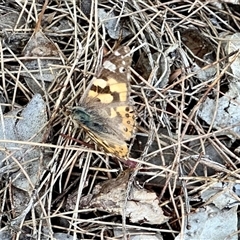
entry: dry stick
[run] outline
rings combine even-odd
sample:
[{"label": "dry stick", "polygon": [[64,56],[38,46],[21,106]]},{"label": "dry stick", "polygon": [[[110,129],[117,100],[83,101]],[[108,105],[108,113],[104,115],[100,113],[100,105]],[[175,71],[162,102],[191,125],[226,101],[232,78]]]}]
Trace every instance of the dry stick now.
[{"label": "dry stick", "polygon": [[[123,207],[122,222],[123,227],[123,231],[124,239],[128,239],[126,237],[126,214],[127,202],[129,198],[132,189],[132,185],[137,174],[142,164],[143,163],[138,163],[138,164],[135,170],[131,175],[129,179],[128,186],[127,184],[126,196]],[[149,134],[148,140],[146,144],[140,160],[144,160],[147,154],[148,150],[150,146],[153,141],[154,129],[156,128],[149,128],[152,129]],[[143,89],[141,89],[146,105],[146,107],[150,116],[150,125],[153,121],[153,116],[146,97],[144,93]]]},{"label": "dry stick", "polygon": [[[171,169],[175,169],[177,167],[177,163],[179,163],[178,159],[180,159],[181,148],[182,142],[179,134],[178,133],[177,147],[176,154],[173,162],[172,167]],[[180,134],[181,129],[183,116],[184,102],[184,92],[185,94],[184,87],[184,83],[182,80],[182,96],[181,105],[179,113],[179,125],[178,129]],[[169,183],[170,179],[172,178],[172,174],[169,174],[167,178],[164,186],[159,196],[159,198],[160,200],[163,196],[168,186],[170,186]],[[170,192],[174,192],[174,190],[173,189],[169,189]]]},{"label": "dry stick", "polygon": [[[41,22],[45,11],[47,7],[49,1],[47,0],[45,0],[45,2],[43,6],[37,22],[35,27],[33,35],[34,35],[38,32],[40,31],[41,26]],[[56,110],[53,114],[53,115],[51,119],[50,119],[48,124],[47,125],[46,129],[47,129],[45,134],[44,135],[43,139],[46,139],[50,128],[49,127],[53,119],[54,119],[53,116],[55,116],[54,113],[56,113]],[[36,83],[38,83],[37,80]],[[27,69],[26,70],[27,72]]]},{"label": "dry stick", "polygon": [[[210,133],[213,127],[215,119],[217,115],[217,110],[219,102],[219,97],[220,85],[218,81],[217,87],[218,95],[217,93],[216,102],[216,112],[215,110],[212,118],[212,121],[210,125],[207,133]],[[219,60],[220,51],[221,43],[221,41],[219,45],[218,43],[217,56],[218,59],[216,60]],[[219,64],[217,64],[217,76],[219,73]]]},{"label": "dry stick", "polygon": [[65,81],[62,89],[57,100],[54,108],[53,113],[50,120],[49,121],[49,125],[48,123],[49,127],[55,117],[58,111],[58,109],[60,105],[62,100],[67,87],[70,80],[73,72],[75,68],[76,64],[77,64],[81,54],[82,54],[81,47],[80,43],[78,42],[79,43],[78,46],[79,50],[78,48],[78,53],[75,60],[67,77]]},{"label": "dry stick", "polygon": [[184,235],[185,225],[184,226],[185,220],[185,216],[184,212],[185,214],[184,203],[181,197],[177,198],[179,199],[181,208],[182,216],[182,223],[184,224],[181,224],[181,230],[179,234],[180,240],[184,239]]},{"label": "dry stick", "polygon": [[0,43],[0,54],[1,52],[0,59],[1,68],[2,78],[2,88],[1,86],[2,90],[0,91],[3,91],[6,98],[7,102],[10,102],[8,97],[6,85],[6,81],[4,67],[4,57],[2,45],[2,40]]},{"label": "dry stick", "polygon": [[73,224],[74,228],[74,235],[77,239],[76,233],[78,228],[76,224],[75,225],[75,220],[78,218],[79,214],[78,215],[78,210],[80,207],[80,200],[82,196],[82,193],[87,176],[90,164],[90,158],[87,157],[87,161],[85,161],[83,168],[83,169],[79,183],[78,193],[76,203],[74,210],[73,217],[70,222],[68,230],[70,232]]},{"label": "dry stick", "polygon": [[[154,40],[156,44],[157,49],[162,49],[162,47],[159,40],[155,35],[153,32],[151,25],[151,24],[154,20],[155,19],[161,14],[161,10],[157,11],[155,15],[151,18],[149,20],[145,18],[149,17],[148,16],[148,14],[144,14],[140,12],[140,8],[138,4],[134,1],[133,0],[135,8],[136,8],[138,12],[139,10],[139,14],[143,21],[143,23],[146,22],[146,24],[142,27],[138,26],[140,27],[139,31],[140,29],[139,34],[141,31],[141,37],[142,35],[145,43],[149,42],[145,39],[145,36],[143,32],[145,29],[146,27],[146,30],[149,34]],[[136,34],[132,40],[131,38],[131,41],[132,43],[134,39],[136,39],[138,34]],[[136,22],[135,23],[136,25]]]},{"label": "dry stick", "polygon": [[[98,221],[99,217],[88,219],[81,219],[80,217],[76,219],[77,224],[83,223],[95,224],[99,224],[103,226],[111,226],[122,227],[121,223],[118,223],[106,221]],[[168,233],[172,232],[177,234],[180,232],[176,231],[171,231],[167,229],[163,229],[151,227],[146,227],[139,225],[132,225],[128,224],[127,227],[129,230],[134,229],[134,230],[138,229],[152,232],[153,231],[159,232]],[[59,218],[68,220],[66,221],[71,221],[72,217],[68,216],[76,211],[69,211],[67,212],[59,213],[49,216],[49,218]],[[79,210],[77,211],[79,214],[89,212],[89,211],[96,212],[96,208],[91,208],[93,209],[89,209]],[[24,225],[27,226],[28,223],[29,225],[30,220],[26,220]],[[46,219],[46,217],[44,217],[40,219],[39,218],[35,220],[38,221],[44,219]],[[62,230],[63,228],[56,225],[55,226],[55,227]],[[79,230],[77,232],[81,233],[82,234],[84,232]],[[85,232],[86,234],[88,233],[86,232]]]},{"label": "dry stick", "polygon": [[235,25],[237,26],[237,29],[240,29],[239,20],[239,18],[234,15],[235,14],[231,12],[230,6],[229,6],[226,4],[224,5],[228,13],[229,17],[232,17],[233,20]]},{"label": "dry stick", "polygon": [[[29,142],[13,140],[4,140],[0,139],[0,143],[10,142],[12,143],[21,144],[30,145],[48,148],[54,148],[66,150],[72,150],[85,152],[89,152],[89,149],[79,147],[67,146],[62,146],[51,144],[40,143],[34,142]],[[176,174],[176,172],[172,170],[162,166],[158,166],[147,162],[138,160],[136,159],[131,159],[130,157],[131,160],[145,165],[151,167],[155,169],[157,169],[173,173],[174,174]],[[101,152],[95,150],[91,150],[91,153],[101,154]],[[0,150],[4,150],[4,149],[0,147]]]},{"label": "dry stick", "polygon": [[[234,32],[237,30],[235,29],[228,24],[227,21],[224,20],[216,14],[214,14],[216,13],[204,5],[204,9],[207,11],[208,11],[207,17],[208,16],[210,15],[215,17],[213,18],[216,18],[216,20],[221,22],[221,26],[222,25],[227,27],[227,29],[232,29],[230,30]],[[200,1],[199,0],[199,4],[203,5],[204,4]],[[225,14],[227,14],[225,10],[224,13]]]},{"label": "dry stick", "polygon": [[[180,134],[182,123],[184,107],[184,103],[185,97],[184,99],[185,93],[184,83],[183,81],[181,85],[182,87],[182,96],[180,108],[179,124],[177,125],[179,125],[178,130],[179,128],[178,141],[177,150],[175,158],[173,162],[173,169],[177,168],[179,163],[180,163],[180,158],[182,145],[180,139]],[[175,208],[175,212],[178,213],[177,211],[177,207],[175,205],[174,198],[172,198],[173,200],[173,204]],[[175,177],[174,186],[176,189],[176,179]],[[170,181],[170,178],[172,174],[169,174],[169,178],[168,182]],[[169,190],[171,185],[171,184],[168,183],[169,187]],[[172,191],[173,193],[175,189],[173,187]],[[164,193],[162,190],[162,194]],[[186,201],[188,200],[186,199],[185,199]],[[178,174],[179,176],[179,173]],[[180,222],[180,219],[179,220]]]},{"label": "dry stick", "polygon": [[[94,13],[94,7],[96,4],[96,2],[94,1],[92,1],[91,8],[89,24],[89,30],[88,28],[86,43],[85,50],[84,63],[84,67],[83,71],[84,75],[86,74],[87,70],[87,64],[88,52],[90,48],[89,43],[90,45],[90,40],[93,26],[92,21],[93,23]],[[95,31],[97,31],[97,26],[95,26]],[[97,39],[97,34],[95,35],[96,37]],[[98,19],[97,15],[96,18],[97,19]]]},{"label": "dry stick", "polygon": [[[201,98],[193,109],[191,114],[188,119],[182,133],[181,137],[179,138],[179,142],[183,143],[182,142],[185,135],[189,125],[192,120],[193,117],[195,113],[206,97],[207,95],[210,91],[223,75],[225,72],[229,67],[235,60],[238,56],[240,52],[240,49],[233,58],[227,65],[223,70],[221,74],[209,85],[209,87],[205,93]],[[170,180],[171,174],[170,174],[167,179],[166,183],[159,197],[160,200],[162,198],[164,193],[166,189],[168,184],[167,184]],[[172,170],[173,170],[175,166],[173,163]]]},{"label": "dry stick", "polygon": [[[144,41],[144,43],[145,43],[149,42],[147,41],[144,33],[145,28],[146,29],[150,30],[151,33],[152,31],[150,27],[151,22],[158,16],[161,11],[158,11],[145,25],[141,27],[133,16],[131,18],[133,22],[138,30],[138,33],[130,40],[128,44],[130,44],[140,35]],[[145,49],[148,51],[146,52],[149,60],[149,63],[152,69],[154,69],[154,62],[152,58],[151,52],[149,46],[149,44],[145,44]],[[154,39],[158,49],[161,49],[161,47],[158,42],[157,39]],[[137,5],[134,6],[139,10]],[[141,13],[142,17],[144,16]],[[154,34],[151,35],[154,36]],[[139,38],[138,41],[140,41]]]},{"label": "dry stick", "polygon": [[192,111],[189,117],[183,130],[182,135],[180,140],[182,141],[184,136],[185,135],[189,125],[191,121],[194,116],[194,115],[199,108],[199,107],[204,101],[208,94],[217,83],[229,67],[236,59],[239,55],[240,54],[240,50],[239,49],[233,58],[226,66],[220,74],[209,86],[207,90],[195,106]]},{"label": "dry stick", "polygon": [[45,0],[45,2],[42,9],[37,22],[34,30],[34,34],[40,30],[41,24],[42,19],[45,11],[48,4],[48,0]]},{"label": "dry stick", "polygon": [[[170,12],[180,18],[184,20],[187,20],[188,24],[192,24],[202,27],[206,27],[206,25],[201,21],[193,18],[187,19],[189,18],[184,15],[175,11],[174,12],[174,7],[173,9],[165,5],[164,7]],[[177,28],[176,27],[174,24],[173,29]],[[176,25],[178,25],[177,23]]]},{"label": "dry stick", "polygon": [[[180,21],[175,25],[174,24],[174,29],[175,29],[184,22],[189,21],[188,19],[192,16],[202,8],[209,3],[208,2],[207,0],[205,3],[205,4],[198,8],[197,7],[195,11],[193,11],[186,16]],[[192,20],[191,18],[190,21]]]},{"label": "dry stick", "polygon": [[[182,144],[185,144],[193,141],[202,139],[204,137],[213,137],[221,135],[223,135],[222,132],[223,132],[230,129],[231,128],[232,128],[239,125],[240,124],[235,124],[237,125],[233,125],[229,127],[227,127],[223,129],[217,130],[213,133],[207,134],[201,135],[203,136],[198,135],[197,137],[187,137],[187,135],[185,136],[186,140],[182,141]],[[167,149],[171,149],[172,147],[177,146],[178,143],[173,143],[175,144],[172,144],[162,148],[161,151],[166,151]],[[236,158],[240,163],[240,158],[233,154],[232,155],[230,150],[228,153],[231,157]],[[150,154],[147,155],[150,156],[151,156],[158,153],[160,151],[158,150],[155,151]]]}]

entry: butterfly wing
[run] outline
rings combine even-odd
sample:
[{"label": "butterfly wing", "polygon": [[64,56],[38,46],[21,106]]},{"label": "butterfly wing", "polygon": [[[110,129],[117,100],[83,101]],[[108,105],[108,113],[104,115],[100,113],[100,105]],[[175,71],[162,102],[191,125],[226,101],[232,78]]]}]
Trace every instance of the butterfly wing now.
[{"label": "butterfly wing", "polygon": [[104,147],[106,151],[113,153],[121,157],[127,155],[128,149],[125,141],[130,139],[133,133],[135,122],[135,114],[129,99],[130,91],[130,68],[132,60],[129,47],[124,46],[120,48],[112,53],[104,62],[101,70],[97,77],[94,78],[81,99],[80,107],[76,107],[77,111],[73,114],[75,119],[80,123],[80,125],[88,131],[90,136],[99,144]]}]

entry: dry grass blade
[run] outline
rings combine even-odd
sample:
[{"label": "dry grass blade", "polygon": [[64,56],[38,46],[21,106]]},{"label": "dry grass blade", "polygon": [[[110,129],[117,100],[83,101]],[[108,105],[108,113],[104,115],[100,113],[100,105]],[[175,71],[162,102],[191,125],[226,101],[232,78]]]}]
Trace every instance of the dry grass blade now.
[{"label": "dry grass blade", "polygon": [[[0,200],[0,239],[65,239],[69,236],[73,239],[131,239],[140,235],[154,239],[205,239],[207,233],[203,226],[207,222],[209,235],[217,220],[213,217],[212,222],[208,222],[213,211],[227,226],[219,225],[222,231],[214,232],[214,239],[237,238],[237,213],[235,205],[239,204],[240,162],[239,150],[240,134],[239,118],[240,96],[238,69],[240,59],[238,46],[240,26],[239,5],[206,1],[128,1],[107,0],[95,1],[18,1],[13,0],[0,3]],[[72,108],[81,105],[82,96],[89,97],[90,90],[105,95],[97,105],[104,116],[110,116],[107,122],[93,122],[92,128],[76,129],[72,121]],[[119,126],[127,132],[134,133],[126,148],[129,152],[129,158],[121,159],[113,154],[105,153],[101,147],[108,141],[91,141],[100,133],[92,129],[104,130],[109,134],[112,120],[117,117],[121,119]],[[132,61],[130,87],[119,93],[127,79],[117,80],[117,74],[106,76],[95,85],[91,85],[93,79],[100,76],[105,66],[110,71],[117,73],[108,57],[123,46],[131,49],[127,59]],[[135,132],[125,128],[130,113],[122,114],[117,111],[119,106],[134,106],[137,119]],[[121,83],[120,88],[111,92],[111,85],[106,81]],[[151,212],[157,212],[159,218],[152,218]],[[111,99],[115,100],[104,105],[101,101]],[[228,219],[226,207],[234,217]],[[130,102],[124,105],[123,94]],[[37,95],[32,85],[37,86]],[[124,66],[119,72],[127,71]],[[146,216],[141,215],[144,208]],[[127,92],[131,87],[131,96]],[[131,212],[129,206],[136,211]]]}]

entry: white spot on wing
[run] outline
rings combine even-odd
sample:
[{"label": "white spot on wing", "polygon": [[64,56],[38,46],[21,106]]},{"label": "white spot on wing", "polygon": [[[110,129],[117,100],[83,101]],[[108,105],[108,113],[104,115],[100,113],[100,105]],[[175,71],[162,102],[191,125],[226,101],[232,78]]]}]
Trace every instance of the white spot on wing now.
[{"label": "white spot on wing", "polygon": [[120,52],[116,50],[114,53],[114,55],[119,56],[122,54],[118,53]]},{"label": "white spot on wing", "polygon": [[120,73],[124,73],[126,71],[125,67],[120,67],[119,70]]},{"label": "white spot on wing", "polygon": [[116,65],[111,62],[108,60],[106,60],[103,64],[103,68],[107,69],[112,72],[115,72],[116,68]]}]

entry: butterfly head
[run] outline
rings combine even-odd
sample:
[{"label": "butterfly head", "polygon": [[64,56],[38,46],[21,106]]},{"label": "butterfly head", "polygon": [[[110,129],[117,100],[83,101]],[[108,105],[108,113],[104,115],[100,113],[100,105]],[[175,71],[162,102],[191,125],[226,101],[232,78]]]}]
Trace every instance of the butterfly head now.
[{"label": "butterfly head", "polygon": [[78,107],[74,108],[72,112],[73,120],[77,121],[75,122],[81,122],[79,123],[85,124],[89,123],[91,120],[91,115],[88,113],[87,113],[85,109],[81,107]]}]

